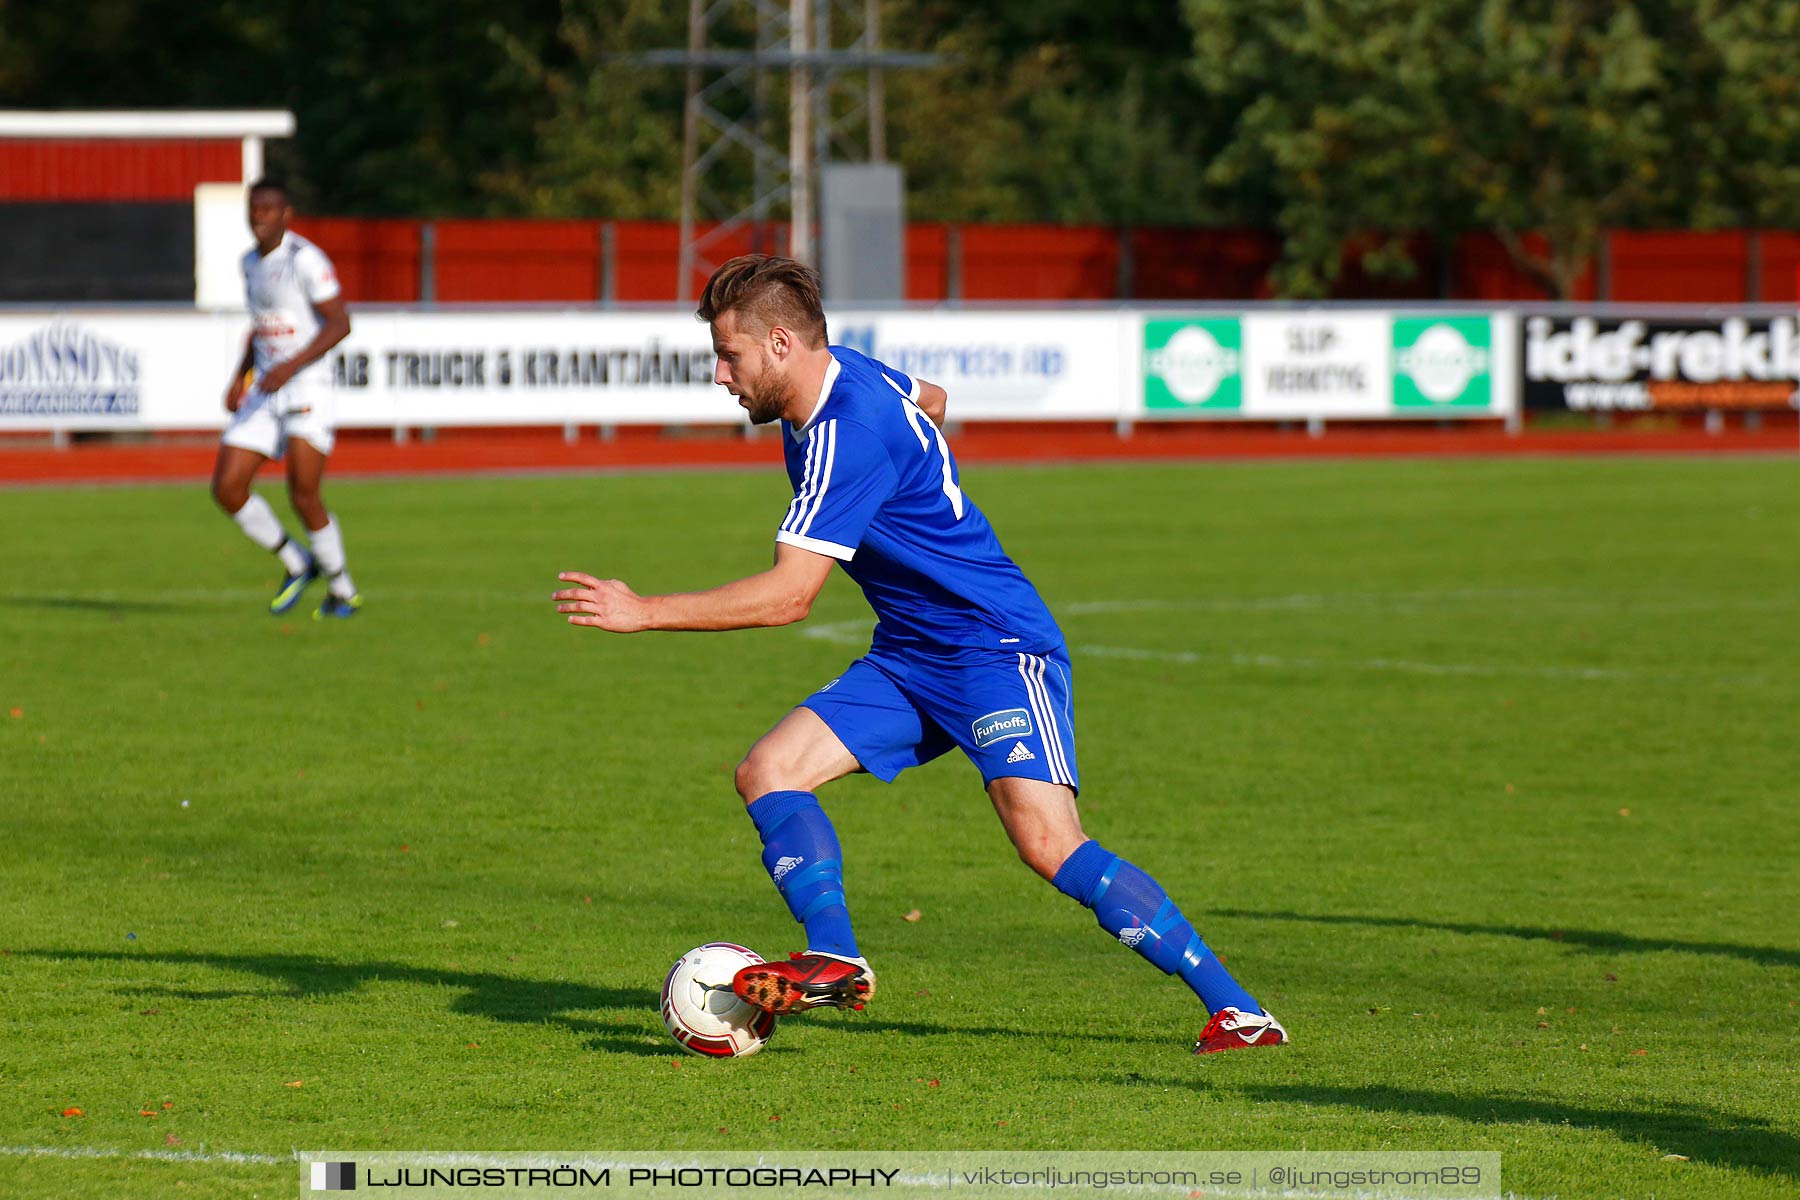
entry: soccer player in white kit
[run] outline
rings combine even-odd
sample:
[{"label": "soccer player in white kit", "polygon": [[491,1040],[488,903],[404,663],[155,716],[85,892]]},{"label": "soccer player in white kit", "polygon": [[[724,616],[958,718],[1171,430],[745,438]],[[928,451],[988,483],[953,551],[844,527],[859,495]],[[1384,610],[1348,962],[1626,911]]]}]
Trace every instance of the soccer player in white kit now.
[{"label": "soccer player in white kit", "polygon": [[[313,365],[349,334],[351,327],[332,263],[316,245],[287,229],[294,211],[284,184],[264,178],[249,190],[248,219],[257,244],[242,258],[251,328],[224,401],[233,419],[224,433],[212,479],[212,496],[250,539],[279,557],[286,575],[268,609],[276,616],[291,610],[312,581],[324,575],[329,592],[313,615],[315,619],[352,617],[363,603],[347,570],[341,529],[321,498],[321,481],[334,441],[334,391],[330,377]],[[250,489],[255,476],[267,461],[285,457],[290,504],[307,529],[309,546],[303,547],[290,537],[268,502]]]}]

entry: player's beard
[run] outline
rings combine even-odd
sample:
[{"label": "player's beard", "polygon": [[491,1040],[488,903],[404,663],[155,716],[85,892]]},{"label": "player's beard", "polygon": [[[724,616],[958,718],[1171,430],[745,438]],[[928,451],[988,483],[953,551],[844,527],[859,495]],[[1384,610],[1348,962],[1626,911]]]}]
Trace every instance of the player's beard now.
[{"label": "player's beard", "polygon": [[746,408],[749,419],[753,425],[768,424],[778,419],[787,407],[794,394],[792,382],[785,378],[773,378],[766,374],[753,395],[745,393],[749,402]]}]

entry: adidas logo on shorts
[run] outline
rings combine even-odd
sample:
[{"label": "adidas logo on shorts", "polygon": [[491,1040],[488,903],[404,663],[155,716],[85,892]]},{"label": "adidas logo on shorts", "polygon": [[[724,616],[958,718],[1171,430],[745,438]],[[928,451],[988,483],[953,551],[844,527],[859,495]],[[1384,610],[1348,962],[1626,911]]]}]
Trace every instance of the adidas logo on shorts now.
[{"label": "adidas logo on shorts", "polygon": [[1022,741],[1016,743],[1006,760],[1008,764],[1035,760],[1035,756]]}]

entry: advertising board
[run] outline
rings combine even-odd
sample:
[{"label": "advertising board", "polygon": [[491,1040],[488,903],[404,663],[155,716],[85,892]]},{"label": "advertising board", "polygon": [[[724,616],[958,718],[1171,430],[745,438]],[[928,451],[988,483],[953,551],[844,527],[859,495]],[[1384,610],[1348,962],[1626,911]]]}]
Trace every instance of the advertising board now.
[{"label": "advertising board", "polygon": [[1512,361],[1503,350],[1513,340],[1516,327],[1510,314],[1421,313],[1312,309],[1291,311],[1183,316],[1146,315],[1142,327],[1139,395],[1144,415],[1258,419],[1377,419],[1399,417],[1500,417],[1513,412]]},{"label": "advertising board", "polygon": [[1572,315],[1527,314],[1521,351],[1523,403],[1526,409],[1613,412],[1784,408],[1793,402],[1800,377],[1800,326],[1792,316],[1757,318],[1735,316],[1654,319]]}]

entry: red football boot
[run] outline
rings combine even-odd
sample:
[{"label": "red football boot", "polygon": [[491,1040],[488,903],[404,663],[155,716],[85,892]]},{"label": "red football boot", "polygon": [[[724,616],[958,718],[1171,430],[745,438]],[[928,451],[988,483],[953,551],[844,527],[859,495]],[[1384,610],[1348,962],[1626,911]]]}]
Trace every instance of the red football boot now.
[{"label": "red football boot", "polygon": [[1284,1028],[1269,1014],[1251,1015],[1231,1007],[1224,1007],[1214,1014],[1196,1039],[1194,1054],[1206,1054],[1240,1049],[1284,1045],[1290,1040]]},{"label": "red football boot", "polygon": [[732,990],[739,998],[760,1009],[779,1016],[818,1007],[845,1007],[858,1010],[876,993],[875,977],[865,960],[809,951],[792,953],[788,961],[753,964],[739,969],[732,980]]}]

